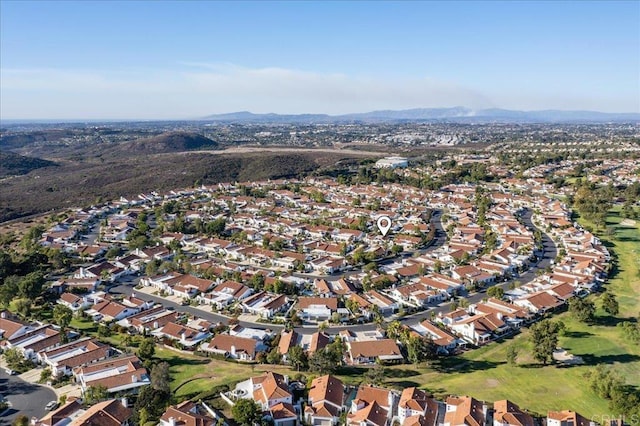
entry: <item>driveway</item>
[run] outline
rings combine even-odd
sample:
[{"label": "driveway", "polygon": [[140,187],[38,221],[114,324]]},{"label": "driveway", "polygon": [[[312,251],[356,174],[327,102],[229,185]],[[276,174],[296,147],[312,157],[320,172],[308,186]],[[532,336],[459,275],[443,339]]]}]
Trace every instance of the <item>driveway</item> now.
[{"label": "driveway", "polygon": [[50,401],[58,399],[53,390],[46,387],[26,382],[17,376],[8,376],[3,369],[0,372],[0,387],[2,395],[11,403],[12,407],[4,415],[0,417],[0,425],[10,425],[18,415],[25,415],[30,418],[32,417],[41,418],[46,414],[45,405]]}]

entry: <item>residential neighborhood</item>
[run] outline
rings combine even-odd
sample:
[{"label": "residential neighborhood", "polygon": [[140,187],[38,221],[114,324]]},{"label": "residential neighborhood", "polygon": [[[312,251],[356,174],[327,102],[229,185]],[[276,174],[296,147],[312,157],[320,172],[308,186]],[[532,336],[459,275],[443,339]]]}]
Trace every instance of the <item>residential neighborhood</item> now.
[{"label": "residential neighborhood", "polygon": [[[140,351],[143,343],[198,359],[241,365],[271,365],[299,371],[334,372],[338,367],[370,371],[463,356],[479,348],[504,341],[567,310],[569,305],[605,290],[613,256],[595,233],[572,219],[572,209],[538,180],[525,177],[484,184],[456,183],[432,191],[399,183],[340,185],[330,178],[314,178],[204,185],[163,194],[151,193],[74,211],[45,230],[35,243],[79,260],[75,267],[47,283],[47,297],[60,312],[69,312],[69,320],[63,324],[52,318],[34,320],[5,309],[0,320],[0,348],[18,355],[34,371],[47,372],[46,386],[65,385],[64,403],[33,424],[55,425],[99,415],[115,425],[140,421],[128,401],[146,397],[143,389],[153,387],[155,363]],[[428,382],[404,388],[388,388],[366,378],[358,385],[346,383],[332,373],[309,376],[303,381],[269,370],[236,383],[212,396],[226,403],[226,408],[190,399],[168,406],[156,419],[164,426],[233,423],[228,412],[243,399],[254,401],[263,420],[279,425],[480,425],[594,424],[565,406],[549,412],[547,417],[526,411],[510,400],[484,401],[465,395],[434,395]],[[108,399],[89,408],[79,401],[90,400],[98,389]],[[379,168],[403,175],[412,169],[383,164]],[[389,218],[390,228],[382,232],[377,225],[379,217]]]}]

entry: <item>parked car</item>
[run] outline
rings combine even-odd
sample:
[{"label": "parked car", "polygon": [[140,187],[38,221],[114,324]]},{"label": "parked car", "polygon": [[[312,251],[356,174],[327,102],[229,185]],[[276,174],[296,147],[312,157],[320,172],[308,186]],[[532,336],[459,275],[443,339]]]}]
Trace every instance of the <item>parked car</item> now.
[{"label": "parked car", "polygon": [[48,411],[56,409],[58,406],[58,402],[54,400],[46,404],[45,409]]},{"label": "parked car", "polygon": [[17,373],[17,372],[11,369],[7,368],[6,367],[5,372],[6,374],[11,375],[16,375]]}]

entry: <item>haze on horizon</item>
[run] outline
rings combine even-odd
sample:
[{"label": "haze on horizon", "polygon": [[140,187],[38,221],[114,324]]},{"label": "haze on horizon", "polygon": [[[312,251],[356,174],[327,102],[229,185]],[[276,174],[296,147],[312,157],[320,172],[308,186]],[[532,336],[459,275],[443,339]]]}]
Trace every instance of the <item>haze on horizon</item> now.
[{"label": "haze on horizon", "polygon": [[288,114],[309,113],[344,114],[376,110],[463,106],[473,108],[592,110],[606,112],[640,112],[640,1],[546,2],[322,2],[19,2],[1,1],[0,6],[0,119],[187,119],[242,110]]}]

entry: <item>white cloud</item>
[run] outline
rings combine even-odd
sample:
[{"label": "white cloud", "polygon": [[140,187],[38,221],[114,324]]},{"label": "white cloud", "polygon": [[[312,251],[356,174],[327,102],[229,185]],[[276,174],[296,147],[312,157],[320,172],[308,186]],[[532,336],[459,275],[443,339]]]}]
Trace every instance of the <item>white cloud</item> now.
[{"label": "white cloud", "polygon": [[194,118],[210,114],[246,110],[257,112],[298,113],[323,113],[336,114],[384,109],[397,109],[421,107],[443,107],[463,105],[477,108],[491,106],[491,102],[481,93],[451,82],[437,81],[429,78],[389,79],[331,73],[326,74],[274,67],[253,69],[230,64],[185,63],[177,70],[142,70],[110,71],[43,69],[2,69],[0,76],[0,99],[3,118]]}]

